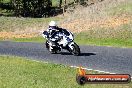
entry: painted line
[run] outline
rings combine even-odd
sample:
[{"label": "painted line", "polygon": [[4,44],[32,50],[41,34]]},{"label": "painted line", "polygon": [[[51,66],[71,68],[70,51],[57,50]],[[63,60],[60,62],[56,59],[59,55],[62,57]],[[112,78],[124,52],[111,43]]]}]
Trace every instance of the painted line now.
[{"label": "painted line", "polygon": [[45,64],[49,63],[49,62],[36,60],[32,59],[27,59],[27,60],[39,63],[47,63]]},{"label": "painted line", "polygon": [[[93,70],[91,71],[95,71],[101,73],[113,74],[117,74],[115,73],[113,73],[104,71],[91,69],[86,68],[82,68],[89,71]],[[69,67],[76,68],[80,68],[77,66],[71,66]]]},{"label": "painted line", "polygon": [[[82,68],[89,71],[96,71],[100,73],[106,73],[111,74],[115,74],[117,73],[112,73],[103,71],[90,69],[86,68]],[[26,59],[28,60],[40,63],[41,62],[41,63],[45,63],[48,64],[50,62],[38,61],[40,60],[32,60],[34,59],[30,60],[32,59]],[[69,67],[76,68],[80,68],[77,66],[71,66]],[[132,77],[131,78],[132,80]]]},{"label": "painted line", "polygon": [[[104,71],[91,69],[86,68],[82,68],[89,71],[93,70],[91,71],[96,71],[100,73],[112,74],[116,74],[117,73],[113,73]],[[69,67],[76,68],[80,68],[77,66],[71,66]],[[131,78],[132,80],[132,77]]]}]

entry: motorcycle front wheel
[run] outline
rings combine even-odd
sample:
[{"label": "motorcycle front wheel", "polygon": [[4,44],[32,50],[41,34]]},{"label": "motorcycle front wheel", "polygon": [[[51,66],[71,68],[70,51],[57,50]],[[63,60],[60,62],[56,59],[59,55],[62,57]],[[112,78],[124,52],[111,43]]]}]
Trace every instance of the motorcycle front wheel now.
[{"label": "motorcycle front wheel", "polygon": [[79,46],[75,43],[70,46],[72,46],[72,50],[70,47],[70,51],[73,55],[77,56],[80,55],[80,50]]}]

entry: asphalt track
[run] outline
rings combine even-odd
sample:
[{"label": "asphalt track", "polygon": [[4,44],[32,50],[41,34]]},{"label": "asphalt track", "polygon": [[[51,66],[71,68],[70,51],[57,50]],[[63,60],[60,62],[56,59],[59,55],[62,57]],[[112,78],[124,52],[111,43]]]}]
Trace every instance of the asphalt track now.
[{"label": "asphalt track", "polygon": [[50,54],[46,49],[44,44],[42,43],[21,43],[5,41],[6,42],[0,42],[0,54],[3,55],[13,55],[25,57],[30,57],[28,58],[32,59],[49,62],[60,64],[62,64],[70,66],[82,66],[87,68],[91,68],[97,70],[107,71],[109,72],[116,73],[131,74],[132,76],[132,48],[115,48],[111,47],[93,46],[80,46],[81,52],[82,52],[80,56],[74,56],[68,53],[67,51],[63,50],[61,54]]}]

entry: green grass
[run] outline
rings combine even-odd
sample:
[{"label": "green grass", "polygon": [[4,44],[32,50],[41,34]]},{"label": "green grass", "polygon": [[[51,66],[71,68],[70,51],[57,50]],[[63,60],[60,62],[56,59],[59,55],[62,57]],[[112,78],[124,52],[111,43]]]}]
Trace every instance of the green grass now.
[{"label": "green grass", "polygon": [[[106,46],[123,47],[132,47],[132,22],[130,19],[130,23],[124,24],[114,28],[110,27],[112,28],[104,28],[98,27],[94,29],[90,30],[77,34],[76,35],[75,41],[80,44],[83,45],[93,45]],[[107,11],[110,17],[117,16],[121,16],[123,19],[123,16],[127,17],[128,15],[128,17],[132,15],[132,2],[127,0],[125,1],[127,2],[120,3],[118,4],[117,2],[117,6],[110,8],[106,8],[105,11],[106,13]]]},{"label": "green grass", "polygon": [[86,45],[90,45],[88,44],[92,45],[107,46],[122,47],[132,47],[132,27],[131,23],[132,23],[131,21],[130,23],[121,25],[121,26],[117,28],[112,28],[114,29],[110,28],[106,29],[107,28],[101,28],[99,27],[95,29],[86,31],[78,34],[76,34],[76,40],[75,38],[76,42],[80,43],[78,44]]},{"label": "green grass", "polygon": [[22,42],[45,42],[45,39],[41,36],[37,37],[29,38],[15,38],[11,39],[11,41]]},{"label": "green grass", "polygon": [[77,43],[81,45],[91,45],[102,46],[106,46],[119,47],[125,47],[132,48],[132,39],[127,40],[117,39],[111,39],[113,38],[109,39],[111,38],[107,39],[90,39],[84,38],[83,40],[77,39],[76,40]]},{"label": "green grass", "polygon": [[0,0],[1,3],[10,3],[11,0]]},{"label": "green grass", "polygon": [[[131,25],[132,26],[130,22],[129,24],[125,24],[118,28],[114,29],[103,29],[101,28],[90,30],[84,32],[78,33],[80,34],[75,34],[75,42],[76,42],[81,45],[90,45],[105,46],[123,47],[131,47],[132,49],[132,31],[131,27],[132,29]],[[45,42],[45,39],[41,36],[33,38],[18,38],[12,39],[12,41],[23,42]]]},{"label": "green grass", "polygon": [[77,71],[77,70],[63,65],[57,64],[48,63],[38,62],[33,61],[26,59],[28,58],[24,58],[13,56],[0,56],[0,87],[3,88],[82,88],[117,88],[121,87],[123,88],[127,87],[128,88],[132,87],[132,86],[131,82],[130,84],[89,84],[82,86],[78,85],[75,80],[76,75]]},{"label": "green grass", "polygon": [[[105,39],[101,38],[87,38],[87,35],[86,37],[82,37],[83,35],[82,36],[80,35],[75,37],[75,42],[80,45],[91,45],[102,46],[106,46],[121,47],[125,47],[132,48],[132,39],[126,39],[128,40],[123,39],[119,39],[109,38]],[[45,42],[45,39],[42,37],[36,37],[32,38],[16,38],[11,40],[11,41],[20,42],[36,42],[40,43]]]}]

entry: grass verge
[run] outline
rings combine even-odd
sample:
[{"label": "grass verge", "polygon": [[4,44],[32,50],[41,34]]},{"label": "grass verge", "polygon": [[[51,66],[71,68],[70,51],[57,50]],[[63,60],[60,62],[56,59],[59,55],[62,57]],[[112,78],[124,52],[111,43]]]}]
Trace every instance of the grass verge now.
[{"label": "grass verge", "polygon": [[11,39],[11,41],[22,42],[45,42],[45,39],[41,36],[37,36],[39,37],[26,38],[15,38]]},{"label": "grass verge", "polygon": [[[109,28],[110,29],[105,29],[101,28],[90,30],[82,32],[78,34],[75,34],[75,42],[81,45],[90,45],[105,46],[123,47],[129,47],[129,48],[131,47],[132,49],[132,36],[131,23],[129,24],[125,24],[115,29]],[[13,38],[12,41],[21,42],[43,42],[46,40],[43,37],[39,36],[40,37],[28,38]]]},{"label": "grass verge", "polygon": [[132,48],[132,39],[127,40],[119,39],[111,39],[113,38],[105,39],[88,39],[86,38],[82,40],[79,38],[75,40],[77,41],[76,42],[81,45],[92,45],[101,46],[105,46],[118,47],[123,47]]},{"label": "grass verge", "polygon": [[[76,72],[77,72],[76,69],[71,68],[63,65],[57,64],[45,63],[41,62],[37,62],[25,59],[21,58],[22,57],[10,56],[0,56],[0,84],[1,88],[18,88],[22,87],[23,88],[63,88],[80,88],[81,86],[77,84],[75,80]],[[121,87],[124,88],[128,88],[132,87],[132,86],[131,82],[130,84],[90,84],[82,86],[84,88],[117,88]]]},{"label": "grass verge", "polygon": [[26,18],[20,17],[22,18],[12,17],[5,17],[1,16],[0,19],[0,31],[13,32],[17,32],[21,31],[32,32],[43,29],[46,29],[47,26],[50,21],[53,20],[57,21],[57,22],[63,19],[64,18],[59,17],[55,17],[43,18]]},{"label": "grass verge", "polygon": [[[101,38],[93,38],[83,37],[80,35],[75,37],[75,42],[80,45],[91,45],[102,46],[106,46],[119,47],[123,47],[132,48],[132,39],[126,39],[128,40],[122,39],[117,39],[109,38],[105,39]],[[20,42],[36,42],[40,43],[45,42],[45,39],[42,37],[36,37],[32,38],[16,38],[11,40],[11,41]],[[80,36],[82,37],[79,37]]]}]

